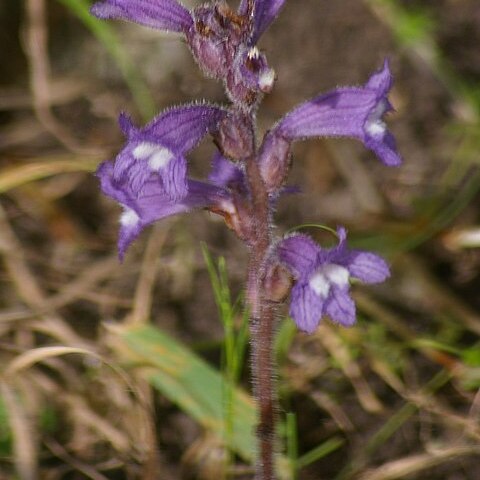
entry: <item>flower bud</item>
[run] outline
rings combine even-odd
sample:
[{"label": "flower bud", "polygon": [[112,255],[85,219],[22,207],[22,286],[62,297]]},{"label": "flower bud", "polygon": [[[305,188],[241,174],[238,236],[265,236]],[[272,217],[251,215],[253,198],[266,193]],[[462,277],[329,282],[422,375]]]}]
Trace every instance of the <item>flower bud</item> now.
[{"label": "flower bud", "polygon": [[265,291],[265,295],[268,300],[275,302],[283,302],[289,294],[293,283],[293,277],[289,270],[279,263],[276,263],[268,268],[264,282]]},{"label": "flower bud", "polygon": [[241,40],[243,30],[242,19],[231,10],[225,2],[219,2],[213,5],[203,5],[193,10],[193,24],[186,34],[188,43],[196,60],[201,68],[209,75],[215,78],[225,78],[230,68],[238,46]]},{"label": "flower bud", "polygon": [[215,136],[215,143],[224,156],[234,160],[239,160],[244,159],[252,155],[253,145],[254,141],[253,134],[250,123],[243,114],[233,111],[228,114],[218,126],[218,130]]},{"label": "flower bud", "polygon": [[259,159],[259,166],[262,178],[266,186],[268,192],[271,193],[278,191],[284,184],[288,173],[291,161],[290,142],[277,133],[274,129],[266,134],[260,150]]},{"label": "flower bud", "polygon": [[260,93],[268,93],[272,90],[275,79],[275,71],[268,66],[265,55],[259,51],[257,46],[240,48],[235,57],[233,68],[229,72],[226,81],[227,90],[232,100],[237,103],[243,103],[249,107],[255,104],[258,99]]}]

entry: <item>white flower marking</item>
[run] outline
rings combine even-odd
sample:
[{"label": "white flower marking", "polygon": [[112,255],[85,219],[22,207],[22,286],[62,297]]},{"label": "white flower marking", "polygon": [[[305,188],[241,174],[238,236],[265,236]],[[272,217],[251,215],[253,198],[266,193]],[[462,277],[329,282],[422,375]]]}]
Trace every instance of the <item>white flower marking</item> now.
[{"label": "white flower marking", "polygon": [[135,226],[139,223],[140,219],[140,218],[135,211],[127,207],[124,207],[124,212],[121,214],[120,219],[120,224],[124,227],[131,228]]},{"label": "white flower marking", "polygon": [[330,290],[330,284],[327,278],[321,272],[317,272],[311,277],[309,281],[309,285],[315,292],[319,296],[323,298],[327,297]]},{"label": "white flower marking", "polygon": [[151,170],[159,172],[158,171],[162,169],[174,158],[174,154],[168,149],[159,145],[151,143],[146,142],[142,142],[133,149],[133,155],[136,159],[141,160],[148,160],[148,164]]},{"label": "white flower marking", "polygon": [[146,142],[142,142],[135,147],[132,152],[134,157],[139,160],[143,160],[146,159],[151,156],[154,152],[160,148],[157,144],[150,143]]},{"label": "white flower marking", "polygon": [[365,129],[368,134],[375,138],[382,138],[385,134],[387,128],[386,124],[383,120],[382,117],[386,110],[386,106],[385,101],[380,101],[373,110],[370,114],[365,124]]},{"label": "white flower marking", "polygon": [[309,278],[309,285],[319,297],[325,298],[328,296],[332,284],[341,287],[348,285],[349,281],[349,272],[345,267],[335,264],[327,264],[316,270],[316,272]]},{"label": "white flower marking", "polygon": [[272,69],[268,69],[260,74],[259,81],[259,86],[261,91],[265,92],[269,92],[273,86],[275,79],[275,71]]}]

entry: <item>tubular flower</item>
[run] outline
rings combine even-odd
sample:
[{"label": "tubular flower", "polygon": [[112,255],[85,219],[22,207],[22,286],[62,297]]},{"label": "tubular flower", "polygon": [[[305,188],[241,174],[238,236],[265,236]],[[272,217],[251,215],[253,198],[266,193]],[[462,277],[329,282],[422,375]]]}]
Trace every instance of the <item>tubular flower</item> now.
[{"label": "tubular flower", "polygon": [[351,277],[358,279],[364,283],[380,283],[390,276],[389,266],[381,257],[373,253],[357,250],[348,250],[346,244],[346,230],[338,227],[337,232],[339,243],[336,247],[329,249],[323,249],[319,246],[309,237],[305,235],[293,235],[281,240],[277,246],[276,252],[281,263],[290,270],[295,279],[291,293],[290,314],[300,330],[311,333],[315,330],[324,315],[328,315],[332,320],[345,326],[351,326],[355,321],[356,309],[349,292],[350,285],[349,281]]},{"label": "tubular flower", "polygon": [[115,167],[112,161],[105,161],[99,167],[96,174],[99,179],[103,193],[117,201],[123,208],[123,212],[120,218],[120,228],[118,244],[119,256],[122,260],[128,247],[144,228],[154,222],[169,216],[188,212],[194,209],[207,209],[225,216],[233,216],[235,212],[230,193],[226,188],[209,183],[187,179],[187,193],[182,199],[173,200],[166,192],[162,185],[152,177],[146,181],[141,193],[134,192],[129,182],[119,182],[115,180]]},{"label": "tubular flower", "polygon": [[401,158],[397,151],[394,137],[388,130],[383,118],[392,108],[387,96],[392,86],[393,79],[386,59],[383,68],[373,74],[364,87],[349,87],[339,88],[304,103],[289,113],[265,136],[260,155],[260,168],[264,179],[270,189],[278,188],[279,184],[287,176],[289,163],[289,146],[293,141],[314,137],[352,137],[360,140],[379,157],[382,162],[389,166],[398,166],[401,162]]},{"label": "tubular flower", "polygon": [[153,177],[162,184],[162,189],[167,196],[173,200],[177,200],[184,197],[187,193],[186,166],[185,154],[194,148],[208,132],[213,132],[226,113],[223,109],[213,106],[199,104],[173,108],[168,110],[155,118],[143,128],[138,128],[133,125],[129,117],[124,114],[120,116],[119,123],[127,139],[126,145],[117,156],[113,170],[113,178],[116,183],[128,182],[133,195],[140,195],[147,181]]}]

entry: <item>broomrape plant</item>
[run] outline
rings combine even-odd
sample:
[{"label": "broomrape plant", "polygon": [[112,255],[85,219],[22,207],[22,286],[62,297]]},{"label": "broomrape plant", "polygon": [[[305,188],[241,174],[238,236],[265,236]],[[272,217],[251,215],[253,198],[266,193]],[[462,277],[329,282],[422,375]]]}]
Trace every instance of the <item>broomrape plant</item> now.
[{"label": "broomrape plant", "polygon": [[[328,249],[323,248],[306,235],[295,234],[277,238],[274,234],[274,206],[279,196],[289,191],[286,183],[292,158],[291,149],[293,142],[312,137],[352,137],[358,139],[386,165],[395,166],[401,163],[392,134],[388,130],[383,117],[393,108],[387,98],[393,82],[387,60],[362,86],[338,88],[309,100],[285,115],[261,139],[256,128],[256,113],[263,96],[272,90],[276,77],[265,56],[256,46],[260,37],[278,14],[286,0],[242,0],[237,10],[233,10],[224,0],[219,0],[188,10],[175,0],[103,0],[93,5],[90,12],[98,18],[129,20],[151,28],[181,33],[204,74],[222,81],[231,104],[223,106],[200,102],[174,107],[163,112],[143,127],[135,126],[126,114],[120,114],[119,122],[126,139],[125,145],[116,158],[102,163],[97,172],[103,192],[122,205],[118,246],[121,259],[130,244],[146,226],[167,216],[203,209],[223,216],[227,225],[248,247],[250,254],[246,286],[246,298],[250,315],[253,389],[258,408],[256,480],[275,480],[274,452],[276,412],[272,349],[277,310],[290,293],[290,314],[301,331],[314,332],[324,315],[345,327],[355,323],[355,305],[349,293],[351,277],[366,283],[380,283],[390,275],[386,261],[374,253],[347,249],[345,228],[337,228],[338,246]],[[186,155],[207,135],[211,135],[217,148],[207,180],[189,178]]]}]

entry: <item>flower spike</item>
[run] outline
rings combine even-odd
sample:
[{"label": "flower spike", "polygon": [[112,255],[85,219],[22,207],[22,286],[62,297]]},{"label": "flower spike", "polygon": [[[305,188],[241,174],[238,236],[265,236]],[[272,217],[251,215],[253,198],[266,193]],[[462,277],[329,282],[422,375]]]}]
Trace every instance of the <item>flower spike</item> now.
[{"label": "flower spike", "polygon": [[175,32],[184,33],[192,26],[192,17],[189,11],[175,0],[103,0],[96,3],[91,7],[90,12],[99,19],[119,19],[131,21],[152,28]]},{"label": "flower spike", "polygon": [[349,294],[349,278],[354,277],[365,283],[380,283],[390,276],[390,272],[388,266],[382,258],[372,253],[358,250],[348,250],[346,246],[346,231],[342,228],[338,228],[337,233],[340,243],[332,249],[323,249],[319,246],[308,236],[299,234],[290,236],[279,242],[276,251],[280,262],[289,269],[295,278],[295,284],[292,289],[291,295],[290,314],[300,330],[311,333],[315,330],[324,315],[328,315],[332,320],[345,326],[351,326],[355,321],[355,305]]}]

